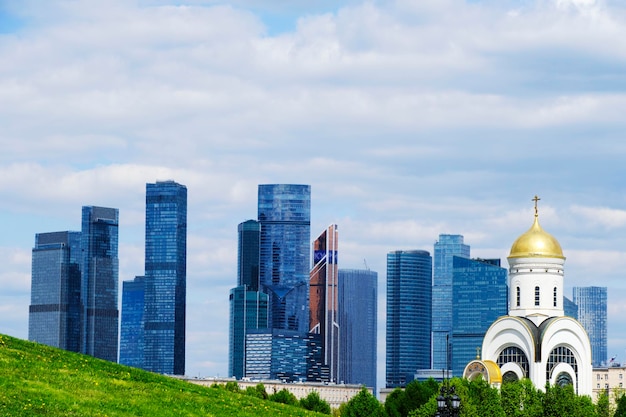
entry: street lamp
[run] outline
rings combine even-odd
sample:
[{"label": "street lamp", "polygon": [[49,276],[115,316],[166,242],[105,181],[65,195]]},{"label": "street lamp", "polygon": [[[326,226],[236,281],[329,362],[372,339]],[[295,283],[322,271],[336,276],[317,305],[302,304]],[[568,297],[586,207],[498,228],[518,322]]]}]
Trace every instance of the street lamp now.
[{"label": "street lamp", "polygon": [[455,386],[448,386],[445,382],[441,388],[440,393],[437,398],[437,406],[438,410],[436,416],[437,417],[458,417],[460,409],[460,400],[459,396],[455,392]]}]

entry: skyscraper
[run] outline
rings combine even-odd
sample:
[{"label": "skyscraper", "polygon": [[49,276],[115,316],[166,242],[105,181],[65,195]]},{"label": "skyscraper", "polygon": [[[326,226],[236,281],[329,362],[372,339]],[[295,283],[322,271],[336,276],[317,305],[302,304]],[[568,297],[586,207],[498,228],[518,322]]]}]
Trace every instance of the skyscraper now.
[{"label": "skyscraper", "polygon": [[122,296],[121,326],[120,343],[119,363],[130,366],[141,368],[143,367],[144,348],[144,311],[145,289],[145,277],[141,276],[137,276],[131,281],[123,281]]},{"label": "skyscraper", "polygon": [[428,251],[420,250],[396,251],[387,253],[387,291],[386,356],[386,384],[387,388],[404,386],[412,380],[416,370],[430,368],[431,360],[432,286],[432,259]]},{"label": "skyscraper", "polygon": [[83,206],[82,211],[82,226],[81,243],[83,255],[81,294],[83,309],[83,336],[82,351],[86,354],[117,363],[118,355],[118,237],[119,214],[117,209],[93,206]]},{"label": "skyscraper", "polygon": [[432,369],[447,369],[451,364],[451,358],[445,356],[450,354],[451,350],[447,344],[450,340],[452,327],[453,295],[452,279],[453,271],[453,256],[470,258],[470,246],[463,243],[463,235],[440,234],[439,239],[434,245],[433,288],[432,308],[433,314],[432,322],[433,346]]},{"label": "skyscraper", "polygon": [[338,233],[337,226],[332,224],[313,242],[314,265],[310,273],[309,293],[310,297],[310,333],[320,335],[322,351],[322,371],[321,380],[331,382],[338,382],[338,373],[340,360],[339,353],[339,340],[340,328],[338,322],[338,257]]},{"label": "skyscraper", "polygon": [[594,367],[605,366],[607,361],[607,287],[602,287],[591,286],[589,287],[573,287],[573,301],[578,307],[578,320],[587,332],[590,340],[592,351],[592,363]]},{"label": "skyscraper", "polygon": [[373,388],[376,393],[377,333],[377,305],[378,273],[368,270],[339,269],[338,276],[338,312],[340,331],[340,343],[339,382],[363,385]]},{"label": "skyscraper", "polygon": [[168,374],[183,375],[185,371],[186,267],[187,207],[187,187],[172,181],[146,183],[145,276],[144,341],[144,369],[154,372]]},{"label": "skyscraper", "polygon": [[507,269],[500,266],[500,259],[471,259],[453,256],[453,322],[450,340],[452,361],[451,366],[453,376],[462,376],[465,366],[481,352],[477,351],[482,345],[484,336],[490,326],[498,317],[506,315],[508,311],[508,300]]},{"label": "skyscraper", "polygon": [[32,251],[32,267],[31,304],[29,308],[29,340],[71,351],[80,352],[81,348],[81,302],[80,298],[81,288],[81,252],[80,248],[81,236],[80,232],[63,231],[65,232],[40,233],[35,236],[35,245]]},{"label": "skyscraper", "polygon": [[260,222],[249,220],[238,224],[238,246],[237,287],[230,290],[229,299],[230,306],[229,327],[229,376],[240,379],[246,375],[245,365],[246,361],[246,333],[251,330],[268,327],[268,295],[259,291],[259,258]]},{"label": "skyscraper", "polygon": [[261,224],[260,245],[260,289],[269,295],[270,310],[268,319],[270,328],[292,330],[305,334],[309,332],[309,279],[310,257],[310,185],[276,184],[258,186],[258,220]]}]

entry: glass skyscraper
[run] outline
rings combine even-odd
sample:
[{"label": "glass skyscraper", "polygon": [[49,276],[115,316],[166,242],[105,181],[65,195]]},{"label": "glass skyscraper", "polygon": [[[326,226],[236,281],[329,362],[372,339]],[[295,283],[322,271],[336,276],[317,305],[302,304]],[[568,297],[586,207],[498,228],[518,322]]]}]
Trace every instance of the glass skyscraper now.
[{"label": "glass skyscraper", "polygon": [[433,285],[432,312],[433,310],[432,327],[433,347],[432,368],[437,370],[446,369],[451,365],[450,357],[446,357],[451,351],[448,345],[451,335],[452,323],[453,291],[452,287],[453,257],[457,256],[470,258],[470,246],[465,244],[463,235],[440,234],[439,239],[434,245]]},{"label": "glass skyscraper", "polygon": [[137,276],[133,281],[123,281],[122,296],[121,326],[120,343],[119,363],[130,366],[143,368],[144,339],[144,310],[145,288],[145,277],[141,276]]},{"label": "glass skyscraper", "polygon": [[238,286],[244,286],[250,291],[258,291],[259,287],[259,250],[261,226],[259,222],[254,220],[248,220],[238,225],[238,252],[237,283]]},{"label": "glass skyscraper", "polygon": [[387,254],[387,307],[386,340],[386,388],[392,388],[404,386],[413,379],[416,369],[430,369],[431,359],[432,286],[432,259],[429,252],[420,250],[410,251],[392,251]]},{"label": "glass skyscraper", "polygon": [[497,318],[508,314],[508,302],[507,269],[500,267],[500,259],[471,259],[454,256],[453,261],[452,281],[453,285],[453,313],[452,330],[450,340],[452,363],[451,362],[452,375],[456,377],[462,376],[465,366],[478,356],[478,350],[482,345],[484,336],[491,325]]},{"label": "glass skyscraper", "polygon": [[144,369],[157,373],[183,375],[185,371],[186,267],[187,209],[187,188],[173,180],[146,184],[145,272],[144,342]]},{"label": "glass skyscraper", "polygon": [[309,292],[310,296],[310,333],[320,335],[322,351],[322,376],[328,375],[327,379],[322,377],[324,382],[338,382],[338,375],[340,359],[339,352],[339,340],[340,328],[338,321],[338,235],[337,226],[333,224],[323,231],[313,243],[314,265],[310,274]]},{"label": "glass skyscraper", "polygon": [[378,276],[376,272],[368,270],[338,269],[338,317],[340,329],[340,343],[339,382],[363,385],[372,388],[376,393],[377,349],[377,308]]},{"label": "glass skyscraper", "polygon": [[258,186],[258,220],[261,224],[260,245],[260,289],[269,295],[270,310],[268,319],[270,328],[275,329],[293,330],[305,334],[309,332],[309,281],[310,259],[310,185],[276,184]]},{"label": "glass skyscraper", "polygon": [[65,232],[40,233],[35,236],[35,245],[32,251],[32,268],[31,301],[29,309],[29,322],[28,339],[40,343],[75,352],[81,352],[81,302],[80,298],[81,290],[81,232],[63,231]]},{"label": "glass skyscraper", "polygon": [[595,367],[606,366],[607,358],[607,287],[601,287],[592,286],[588,287],[573,287],[573,301],[578,307],[578,320],[582,325],[588,334],[590,340],[592,353],[592,365]]},{"label": "glass skyscraper", "polygon": [[82,351],[86,354],[117,363],[118,355],[118,238],[119,213],[117,209],[93,206],[83,206],[82,211],[82,222],[81,245],[83,255],[81,293],[83,308],[83,336]]}]

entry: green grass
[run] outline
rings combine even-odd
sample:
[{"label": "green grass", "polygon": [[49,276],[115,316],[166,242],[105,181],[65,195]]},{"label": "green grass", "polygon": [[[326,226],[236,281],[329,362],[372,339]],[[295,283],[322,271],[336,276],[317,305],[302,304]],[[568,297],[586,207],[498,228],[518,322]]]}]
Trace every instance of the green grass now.
[{"label": "green grass", "polygon": [[152,417],[183,416],[227,417],[236,416],[268,416],[311,417],[323,415],[301,409],[230,392],[220,388],[210,388],[120,365],[90,357],[6,336],[0,334],[0,416],[62,416],[117,417],[140,416]]}]

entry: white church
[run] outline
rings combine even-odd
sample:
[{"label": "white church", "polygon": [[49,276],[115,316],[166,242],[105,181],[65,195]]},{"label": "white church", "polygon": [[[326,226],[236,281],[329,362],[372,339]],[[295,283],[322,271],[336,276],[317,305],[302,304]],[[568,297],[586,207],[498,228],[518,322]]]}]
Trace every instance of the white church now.
[{"label": "white church", "polygon": [[539,198],[535,196],[535,215],[533,225],[513,243],[508,257],[509,269],[509,315],[498,318],[486,332],[481,349],[481,356],[467,365],[463,376],[471,380],[479,375],[497,387],[502,381],[529,378],[539,390],[544,390],[546,382],[563,385],[572,384],[577,395],[592,395],[592,358],[589,337],[580,323],[571,317],[564,316],[563,304],[564,272],[565,257],[558,241],[539,225],[537,203]]}]

